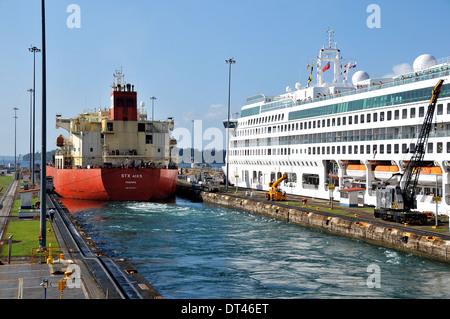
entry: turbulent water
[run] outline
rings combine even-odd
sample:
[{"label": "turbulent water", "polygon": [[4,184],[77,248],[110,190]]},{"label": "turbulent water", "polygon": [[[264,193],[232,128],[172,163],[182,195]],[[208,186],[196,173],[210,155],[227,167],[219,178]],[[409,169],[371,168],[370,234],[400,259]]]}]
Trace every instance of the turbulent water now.
[{"label": "turbulent water", "polygon": [[450,265],[358,241],[247,213],[177,198],[174,203],[111,202],[99,207],[88,207],[78,210],[67,205],[102,251],[110,257],[126,257],[164,298],[194,299],[275,298],[281,299],[300,298],[450,298]]}]

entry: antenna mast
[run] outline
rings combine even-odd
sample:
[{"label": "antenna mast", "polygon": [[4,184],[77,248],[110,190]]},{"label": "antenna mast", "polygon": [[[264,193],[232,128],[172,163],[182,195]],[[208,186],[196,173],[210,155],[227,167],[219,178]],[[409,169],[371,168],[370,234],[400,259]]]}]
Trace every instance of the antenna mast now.
[{"label": "antenna mast", "polygon": [[112,86],[114,90],[120,90],[121,87],[123,87],[122,84],[122,80],[124,77],[122,69],[122,67],[121,66],[120,70],[115,70],[115,73],[113,75],[115,79],[115,81]]}]

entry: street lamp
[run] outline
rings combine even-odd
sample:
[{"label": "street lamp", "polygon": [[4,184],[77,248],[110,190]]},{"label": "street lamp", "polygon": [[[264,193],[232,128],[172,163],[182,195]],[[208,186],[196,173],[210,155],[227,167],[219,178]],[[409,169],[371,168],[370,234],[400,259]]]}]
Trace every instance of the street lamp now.
[{"label": "street lamp", "polygon": [[152,121],[154,121],[154,102],[156,99],[157,98],[153,96],[149,98],[152,100]]},{"label": "street lamp", "polygon": [[29,160],[29,171],[31,176],[32,168],[32,123],[33,105],[32,101],[33,99],[33,94],[34,90],[33,89],[29,89],[26,91],[30,92],[30,141]]},{"label": "street lamp", "polygon": [[33,96],[33,112],[32,118],[33,116],[32,125],[32,149],[31,154],[32,164],[30,169],[32,179],[31,181],[31,185],[35,186],[35,175],[34,171],[35,157],[35,56],[36,52],[40,52],[41,50],[40,49],[36,47],[31,45],[31,47],[27,49],[33,53],[33,90],[32,88]]},{"label": "street lamp", "polygon": [[46,246],[46,215],[47,211],[46,184],[46,155],[47,151],[46,138],[46,118],[47,114],[46,109],[46,53],[45,30],[45,0],[41,0],[41,6],[42,48],[42,100],[41,139],[41,161],[40,184],[40,194],[41,198],[40,213],[40,234],[39,241],[40,249],[44,249]]},{"label": "street lamp", "polygon": [[15,130],[14,138],[15,136],[14,143],[15,148],[14,153],[14,170],[15,174],[14,176],[14,180],[17,180],[17,168],[16,151],[16,122],[17,118],[16,111],[19,109],[16,107],[13,108],[14,112]]},{"label": "street lamp", "polygon": [[228,99],[228,110],[227,125],[226,130],[227,128],[227,133],[226,158],[226,189],[228,192],[228,185],[229,179],[228,181],[229,175],[229,138],[230,118],[230,100],[231,80],[231,65],[235,63],[236,61],[232,58],[224,61],[229,65],[229,78]]}]

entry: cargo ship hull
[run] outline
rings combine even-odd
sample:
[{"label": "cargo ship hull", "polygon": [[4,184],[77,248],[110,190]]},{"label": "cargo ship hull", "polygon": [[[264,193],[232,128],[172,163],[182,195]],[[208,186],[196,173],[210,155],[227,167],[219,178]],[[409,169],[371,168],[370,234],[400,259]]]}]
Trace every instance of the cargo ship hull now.
[{"label": "cargo ship hull", "polygon": [[178,172],[176,169],[144,168],[103,168],[81,169],[57,169],[51,166],[47,166],[47,176],[52,176],[55,192],[62,197],[68,198],[110,201],[147,201],[167,199],[174,196],[176,188]]}]

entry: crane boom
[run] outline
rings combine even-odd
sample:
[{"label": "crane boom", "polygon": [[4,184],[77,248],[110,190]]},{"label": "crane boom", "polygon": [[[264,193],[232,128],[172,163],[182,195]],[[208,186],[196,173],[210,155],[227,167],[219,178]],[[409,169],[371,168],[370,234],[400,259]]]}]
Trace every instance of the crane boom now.
[{"label": "crane boom", "polygon": [[401,175],[399,182],[397,186],[388,186],[377,189],[376,195],[377,199],[377,206],[374,211],[375,217],[380,217],[387,220],[394,220],[398,222],[413,221],[418,221],[421,223],[426,223],[426,215],[419,212],[413,212],[417,207],[415,192],[418,182],[421,168],[430,131],[431,131],[432,123],[437,100],[439,96],[442,84],[444,80],[440,79],[433,89],[431,99],[419,135],[413,154],[410,160],[407,164],[404,171]]},{"label": "crane boom", "polygon": [[415,190],[417,186],[420,173],[420,169],[425,153],[425,149],[431,129],[433,117],[438,96],[439,96],[441,87],[444,80],[441,79],[436,85],[433,90],[431,100],[421,128],[415,149],[410,161],[408,162],[404,173],[400,179],[400,184],[404,176],[405,178],[402,190],[404,197],[405,209],[416,209],[415,196]]}]

